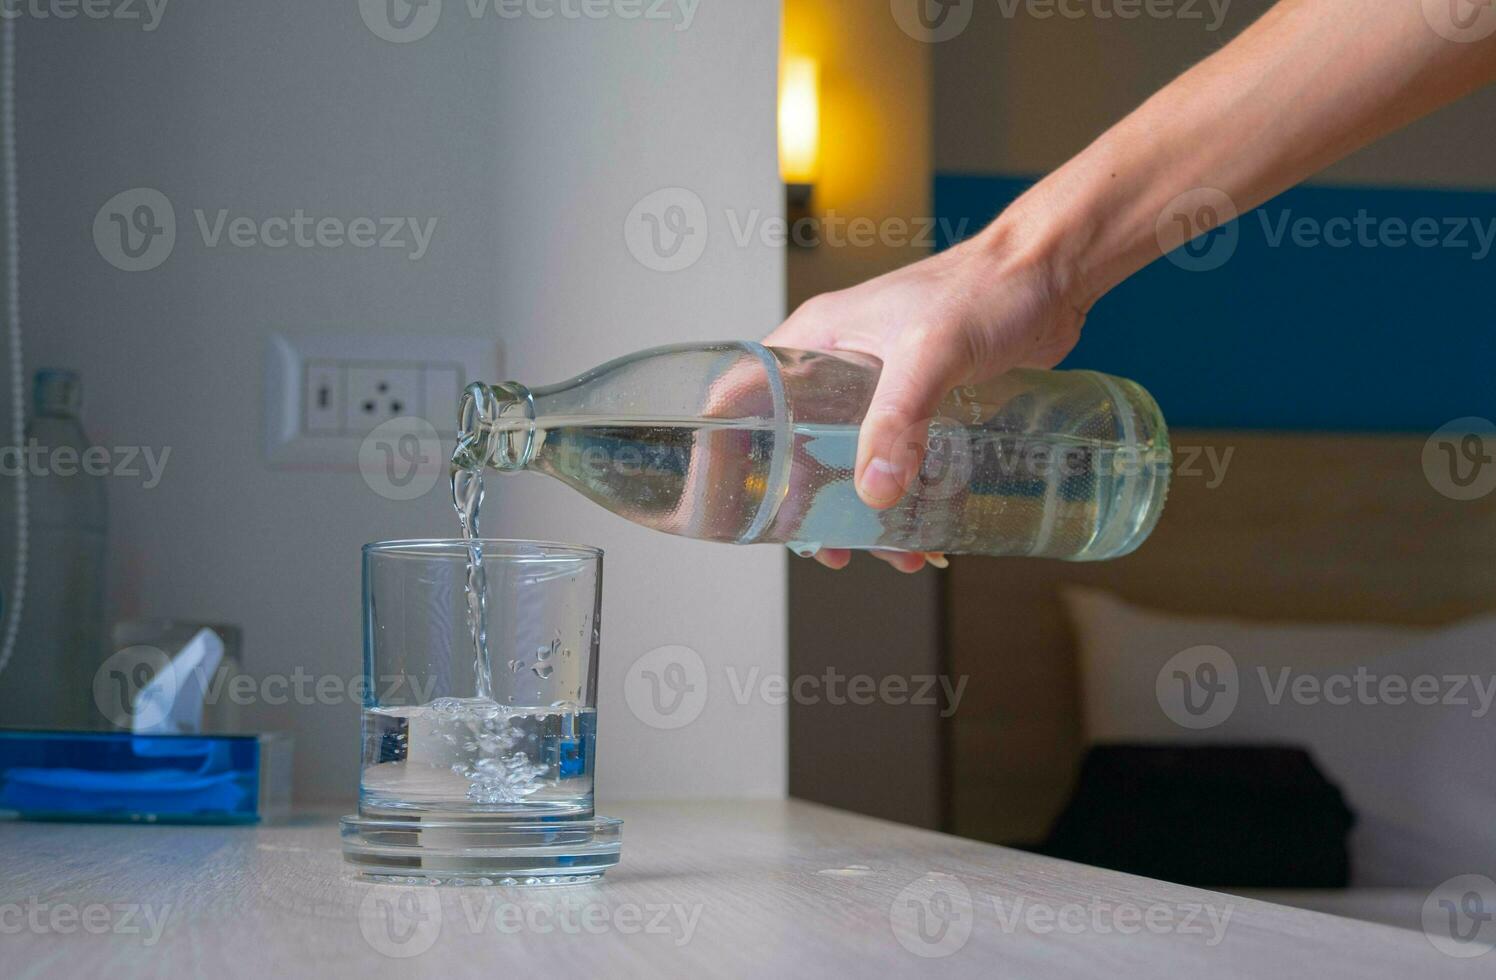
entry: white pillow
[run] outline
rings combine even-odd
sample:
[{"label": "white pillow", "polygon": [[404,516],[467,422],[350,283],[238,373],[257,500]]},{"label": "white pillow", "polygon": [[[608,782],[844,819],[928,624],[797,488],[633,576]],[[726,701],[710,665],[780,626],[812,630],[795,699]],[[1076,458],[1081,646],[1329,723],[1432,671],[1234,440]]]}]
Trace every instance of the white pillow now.
[{"label": "white pillow", "polygon": [[1458,874],[1488,873],[1496,856],[1496,671],[1496,615],[1437,630],[1369,625],[1272,624],[1174,615],[1140,609],[1103,592],[1075,589],[1064,596],[1079,635],[1086,733],[1091,742],[1286,744],[1306,747],[1327,776],[1341,788],[1358,819],[1350,841],[1353,884],[1368,886],[1431,885]]}]

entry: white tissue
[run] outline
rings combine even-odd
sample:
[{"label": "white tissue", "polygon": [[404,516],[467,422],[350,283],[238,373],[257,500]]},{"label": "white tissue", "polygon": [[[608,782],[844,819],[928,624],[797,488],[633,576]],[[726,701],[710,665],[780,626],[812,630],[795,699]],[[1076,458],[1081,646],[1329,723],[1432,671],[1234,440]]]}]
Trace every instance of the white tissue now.
[{"label": "white tissue", "polygon": [[224,654],[224,645],[221,637],[212,629],[202,628],[142,689],[135,698],[132,729],[133,734],[196,734],[201,731],[204,701],[212,678]]}]

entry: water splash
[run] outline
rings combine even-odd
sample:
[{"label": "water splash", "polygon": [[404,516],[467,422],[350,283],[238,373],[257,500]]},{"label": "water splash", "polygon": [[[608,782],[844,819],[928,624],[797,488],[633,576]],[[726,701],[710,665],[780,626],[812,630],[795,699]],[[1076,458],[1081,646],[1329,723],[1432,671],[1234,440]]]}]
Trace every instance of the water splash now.
[{"label": "water splash", "polygon": [[522,714],[485,699],[440,698],[430,704],[431,731],[454,750],[460,760],[450,768],[468,781],[467,798],[473,802],[489,804],[518,802],[532,795],[543,786],[539,779],[549,771],[546,763],[533,761],[520,745],[524,734],[512,724],[515,717]]}]

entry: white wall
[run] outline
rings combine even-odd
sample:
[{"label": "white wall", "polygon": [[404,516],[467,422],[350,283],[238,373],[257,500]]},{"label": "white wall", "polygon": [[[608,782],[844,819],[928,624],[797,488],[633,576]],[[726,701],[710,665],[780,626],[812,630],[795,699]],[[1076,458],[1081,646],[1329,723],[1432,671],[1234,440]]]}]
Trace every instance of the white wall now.
[{"label": "white wall", "polygon": [[[111,485],[113,574],[116,612],[218,618],[245,626],[249,672],[356,675],[360,661],[358,546],[376,538],[455,534],[454,516],[440,486],[414,503],[390,502],[371,492],[356,473],[275,472],[263,461],[261,363],[266,334],[279,327],[500,335],[513,377],[544,384],[639,347],[685,338],[760,337],[783,315],[783,254],[734,242],[722,210],[782,209],[773,153],[778,4],[704,0],[686,21],[472,19],[466,0],[449,0],[429,37],[396,45],[368,30],[355,3],[221,2],[170,4],[154,32],[120,22],[20,21],[24,296],[29,367],[53,363],[81,368],[94,441],[173,447],[164,481],[152,491],[119,479]],[[785,784],[785,710],[756,701],[740,706],[720,679],[725,665],[783,672],[785,558],[781,551],[701,545],[639,530],[536,475],[504,482],[487,526],[500,534],[591,542],[606,548],[600,796],[780,796]],[[205,248],[191,210],[269,216],[300,207],[316,214],[437,217],[431,251],[419,263],[389,251]],[[297,734],[299,798],[351,800],[356,787],[357,707],[253,705],[248,721]],[[624,669],[644,650],[679,643],[700,651],[712,677],[711,701],[699,721],[678,731],[654,731],[633,718],[621,697]],[[136,186],[157,187],[175,204],[180,235],[173,255],[155,271],[125,274],[104,263],[90,239],[94,214],[113,193]],[[638,198],[669,184],[699,193],[710,216],[706,253],[692,268],[669,275],[644,268],[625,247],[624,219]]]}]

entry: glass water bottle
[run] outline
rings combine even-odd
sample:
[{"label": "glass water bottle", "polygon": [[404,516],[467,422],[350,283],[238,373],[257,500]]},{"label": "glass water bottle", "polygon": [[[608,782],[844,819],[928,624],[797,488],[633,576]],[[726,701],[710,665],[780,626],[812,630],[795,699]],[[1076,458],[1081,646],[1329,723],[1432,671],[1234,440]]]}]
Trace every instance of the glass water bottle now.
[{"label": "glass water bottle", "polygon": [[514,382],[470,385],[462,396],[455,467],[546,473],[627,520],[668,533],[733,544],[782,543],[803,554],[823,548],[876,549],[1097,560],[1125,555],[1143,542],[1158,520],[1167,491],[1171,460],[1165,423],[1153,398],[1136,383],[1094,372],[1014,370],[991,381],[951,391],[928,426],[916,426],[892,451],[915,454],[924,443],[923,463],[901,499],[886,511],[869,508],[856,494],[853,480],[859,429],[879,378],[881,362],[868,356],[771,348],[750,341],[660,347],[620,358],[559,384],[534,389]]},{"label": "glass water bottle", "polygon": [[[80,422],[81,386],[78,374],[70,370],[44,369],[34,375],[34,413],[25,429],[25,445],[8,463],[0,483],[0,630],[10,616],[21,617],[13,657],[0,682],[0,724],[17,727],[100,728],[106,723],[92,697],[96,671],[105,658],[104,612],[105,558],[107,530],[106,477],[84,462],[91,443]],[[29,502],[26,593],[22,605],[14,602],[12,572],[19,543],[15,534],[16,483],[23,477],[11,467],[25,467]]]}]

